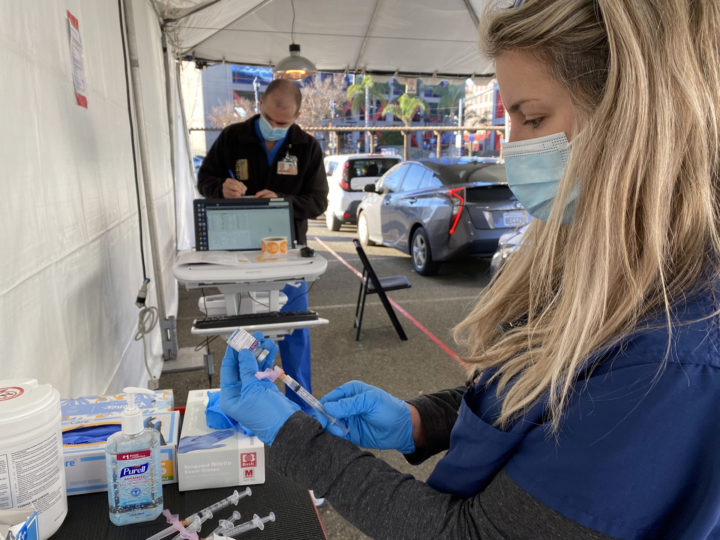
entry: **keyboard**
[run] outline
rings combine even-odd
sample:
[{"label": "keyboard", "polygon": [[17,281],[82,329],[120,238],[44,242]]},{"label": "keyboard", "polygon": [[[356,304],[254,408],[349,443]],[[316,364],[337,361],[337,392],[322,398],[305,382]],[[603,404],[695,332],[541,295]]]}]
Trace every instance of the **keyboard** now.
[{"label": "keyboard", "polygon": [[292,322],[313,321],[318,319],[318,314],[314,311],[306,311],[284,312],[273,311],[267,312],[245,314],[213,316],[205,318],[199,318],[194,321],[195,328],[200,329],[208,329],[230,327],[236,327],[275,324],[280,324]]}]

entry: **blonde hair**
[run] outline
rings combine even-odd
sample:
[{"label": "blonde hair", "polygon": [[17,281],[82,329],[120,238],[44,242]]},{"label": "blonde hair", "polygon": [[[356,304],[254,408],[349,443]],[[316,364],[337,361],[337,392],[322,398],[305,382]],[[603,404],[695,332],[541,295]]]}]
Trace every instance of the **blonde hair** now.
[{"label": "blonde hair", "polygon": [[[579,122],[571,143],[571,154],[548,222],[535,221],[529,228],[523,247],[513,256],[467,318],[455,328],[455,339],[468,349],[467,361],[476,364],[476,371],[494,368],[503,402],[498,423],[504,427],[547,396],[552,429],[556,432],[578,376],[588,367],[588,362],[632,332],[642,318],[663,311],[670,330],[670,307],[693,287],[716,274],[720,242],[718,231],[720,116],[720,3],[716,0],[664,0],[660,2],[616,0],[526,0],[518,8],[486,10],[485,47],[491,58],[508,51],[524,50],[534,54],[571,93]],[[580,195],[572,224],[561,225],[564,204],[574,184],[579,179]],[[517,324],[504,334],[497,324],[503,321]]]}]

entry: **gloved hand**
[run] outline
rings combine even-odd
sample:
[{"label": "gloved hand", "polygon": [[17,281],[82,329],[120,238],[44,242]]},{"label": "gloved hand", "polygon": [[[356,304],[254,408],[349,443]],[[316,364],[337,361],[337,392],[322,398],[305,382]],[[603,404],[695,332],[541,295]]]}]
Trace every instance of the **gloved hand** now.
[{"label": "gloved hand", "polygon": [[219,443],[223,440],[233,436],[235,432],[235,430],[231,428],[229,429],[213,431],[203,435],[181,437],[178,444],[178,453],[181,454],[195,450],[199,450],[220,448],[226,445]]},{"label": "gloved hand", "polygon": [[[274,384],[267,380],[260,380],[255,377],[255,373],[264,366],[268,359],[260,365],[249,350],[236,351],[228,346],[221,367],[221,389],[220,402],[223,412],[253,432],[265,444],[271,445],[279,430],[288,418],[299,409],[298,405],[283,396]],[[275,357],[271,353],[268,357]]]},{"label": "gloved hand", "polygon": [[406,454],[414,452],[415,446],[412,436],[412,423],[408,404],[378,388],[359,381],[350,381],[331,391],[320,400],[328,414],[345,421],[349,428],[348,434],[344,435],[339,427],[329,424],[319,415],[314,415],[326,428],[329,433],[343,437],[357,445],[365,448],[394,449]]},{"label": "gloved hand", "polygon": [[263,371],[268,368],[272,368],[279,349],[278,346],[272,338],[264,338],[262,332],[256,331],[251,335],[260,342],[262,348],[267,350],[268,354],[264,360],[260,363],[258,363],[258,370]]},{"label": "gloved hand", "polygon": [[[272,368],[279,349],[277,344],[270,338],[264,338],[262,332],[257,331],[251,335],[260,342],[262,348],[267,350],[268,354],[262,362],[256,362],[258,371],[262,371]],[[237,352],[232,347],[228,346],[225,353],[222,364],[223,366],[225,364],[226,360],[231,362],[235,358],[237,357]],[[237,384],[241,384],[238,378]],[[221,380],[222,378],[222,367],[221,369]]]}]

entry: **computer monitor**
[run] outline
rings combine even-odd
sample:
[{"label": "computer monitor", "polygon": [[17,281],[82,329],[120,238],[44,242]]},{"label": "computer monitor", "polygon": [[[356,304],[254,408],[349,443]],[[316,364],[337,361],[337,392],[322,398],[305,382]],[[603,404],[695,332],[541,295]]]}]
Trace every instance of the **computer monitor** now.
[{"label": "computer monitor", "polygon": [[196,245],[196,251],[231,250],[261,250],[261,239],[268,237],[287,237],[289,247],[294,246],[292,207],[288,200],[280,198],[260,198],[245,197],[236,199],[194,199],[194,214]]}]

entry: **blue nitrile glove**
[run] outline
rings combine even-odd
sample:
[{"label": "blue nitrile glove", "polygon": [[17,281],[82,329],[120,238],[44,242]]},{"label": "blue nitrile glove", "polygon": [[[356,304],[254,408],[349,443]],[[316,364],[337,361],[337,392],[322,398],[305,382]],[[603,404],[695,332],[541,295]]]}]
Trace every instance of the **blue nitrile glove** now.
[{"label": "blue nitrile glove", "polygon": [[220,401],[220,392],[214,391],[216,392],[207,391],[208,401],[205,412],[205,417],[207,426],[213,429],[224,429],[236,426],[238,423],[233,419],[229,417],[221,410]]},{"label": "blue nitrile glove", "polygon": [[218,430],[202,435],[181,437],[178,443],[178,453],[181,454],[197,450],[202,450],[220,448],[226,445],[219,442],[233,436],[236,431],[231,428],[223,430]]},{"label": "blue nitrile glove", "polygon": [[[258,372],[263,370],[272,368],[279,349],[277,344],[270,338],[263,339],[263,332],[256,331],[251,335],[260,342],[262,348],[267,350],[268,354],[262,362],[256,362]],[[236,361],[237,353],[232,347],[227,346],[222,365],[224,365],[226,361]],[[221,380],[222,378],[222,367],[221,369]],[[236,384],[240,384],[239,379]]]},{"label": "blue nitrile glove", "polygon": [[[344,436],[340,428],[331,424],[326,425],[327,432],[343,437],[357,445],[365,448],[386,449],[395,449],[406,454],[414,452],[415,447],[412,435],[412,426],[409,405],[378,388],[359,381],[350,381],[331,391],[320,400],[328,414],[345,421],[349,428],[348,434]],[[324,426],[328,422],[318,418]]]},{"label": "blue nitrile glove", "polygon": [[275,385],[267,380],[259,380],[255,376],[260,367],[252,353],[248,350],[234,351],[229,345],[221,366],[221,393],[220,400],[222,411],[253,432],[265,444],[271,445],[281,427],[292,414],[300,410],[299,406],[282,395]]},{"label": "blue nitrile glove", "polygon": [[105,424],[86,427],[82,427],[62,432],[62,441],[64,445],[68,445],[89,444],[106,441],[109,436],[121,430],[121,424]]}]

